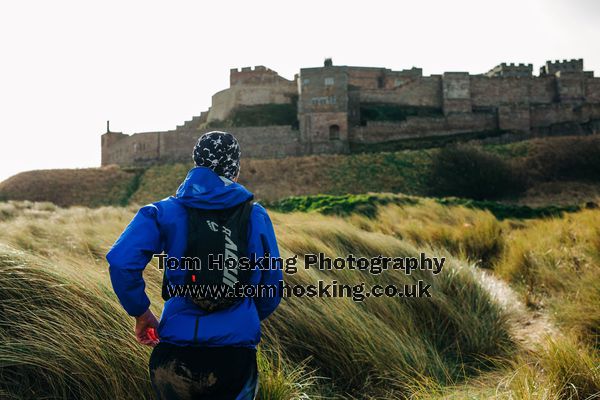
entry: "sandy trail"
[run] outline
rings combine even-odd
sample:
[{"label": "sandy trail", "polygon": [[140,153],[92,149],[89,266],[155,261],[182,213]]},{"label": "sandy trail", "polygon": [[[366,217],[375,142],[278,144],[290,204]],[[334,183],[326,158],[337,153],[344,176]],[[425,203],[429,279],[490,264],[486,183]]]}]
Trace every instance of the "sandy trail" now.
[{"label": "sandy trail", "polygon": [[480,282],[488,291],[508,313],[510,326],[510,333],[514,340],[523,347],[526,351],[532,351],[549,335],[555,336],[559,334],[558,330],[555,325],[551,322],[548,315],[542,311],[534,311],[527,308],[516,291],[511,288],[509,284],[495,276],[491,272],[477,268],[474,272]]}]

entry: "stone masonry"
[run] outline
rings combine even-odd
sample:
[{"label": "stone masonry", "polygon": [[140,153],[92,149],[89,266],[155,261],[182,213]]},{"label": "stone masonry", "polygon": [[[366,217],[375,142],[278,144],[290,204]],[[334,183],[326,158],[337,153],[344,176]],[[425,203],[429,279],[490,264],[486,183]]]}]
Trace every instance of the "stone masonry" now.
[{"label": "stone masonry", "polygon": [[[449,72],[439,75],[423,76],[420,67],[397,71],[384,68],[337,66],[328,58],[322,67],[302,68],[292,81],[263,66],[230,70],[230,87],[213,95],[211,108],[170,131],[127,134],[108,131],[102,135],[102,165],[142,166],[164,162],[190,162],[193,144],[201,134],[211,130],[218,130],[221,123],[239,139],[244,157],[269,158],[329,153],[347,153],[373,145],[383,146],[404,141],[470,135],[486,136],[507,135],[524,138],[542,135],[600,133],[600,80],[590,71],[584,71],[583,60],[547,61],[536,77],[531,64],[500,64],[484,74],[472,75],[466,72]],[[242,126],[224,123],[239,109],[264,105],[287,105],[297,109],[297,121],[286,125]]]}]

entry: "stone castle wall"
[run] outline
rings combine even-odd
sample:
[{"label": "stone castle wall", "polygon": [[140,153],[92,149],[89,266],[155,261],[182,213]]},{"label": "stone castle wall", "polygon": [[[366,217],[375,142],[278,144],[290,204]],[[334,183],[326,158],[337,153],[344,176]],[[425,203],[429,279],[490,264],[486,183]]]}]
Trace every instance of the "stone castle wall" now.
[{"label": "stone castle wall", "polygon": [[232,110],[240,106],[249,106],[265,104],[289,104],[297,93],[297,83],[281,77],[275,72],[263,66],[257,66],[253,68],[247,67],[240,69],[232,69],[230,72],[230,88],[221,91],[213,95],[212,100],[212,106],[208,113],[207,120],[212,122],[225,120]]},{"label": "stone castle wall", "polygon": [[353,130],[352,135],[352,142],[357,143],[374,144],[389,141],[416,139],[439,136],[443,136],[468,132],[482,132],[495,130],[496,124],[496,120],[494,116],[485,114],[455,114],[447,117],[408,117],[405,121],[397,122],[367,122],[366,126],[360,126]]},{"label": "stone castle wall", "polygon": [[[171,131],[139,133],[129,135],[110,131],[102,135],[102,164],[146,165],[158,162],[190,162],[192,147],[200,135],[217,127],[239,107],[276,104],[297,104],[298,123],[287,126],[265,126],[224,128],[237,136],[245,157],[266,158],[328,153],[348,153],[355,144],[382,144],[406,140],[471,133],[507,133],[521,136],[566,133],[596,133],[600,131],[600,79],[583,70],[583,60],[546,62],[538,76],[533,76],[531,64],[501,64],[484,74],[474,75],[464,72],[448,72],[441,75],[423,76],[420,67],[398,71],[382,68],[335,66],[329,61],[322,67],[301,69],[292,81],[263,66],[230,70],[230,88],[214,94],[210,109]],[[363,108],[376,108],[382,105],[406,111],[406,117],[396,121],[365,120],[362,116]]]},{"label": "stone castle wall", "polygon": [[[115,164],[129,166],[145,166],[156,163],[183,162],[191,162],[192,150],[196,142],[201,135],[214,129],[205,129],[203,130],[178,130],[163,132],[152,132],[127,135],[112,132],[103,135],[103,142],[102,165]],[[268,127],[246,127],[228,128],[227,131],[235,135],[240,143],[243,156],[253,158],[276,158],[306,154],[304,147],[299,138],[299,131],[289,126],[270,126]],[[116,135],[120,136],[114,143],[105,145],[104,140]]]},{"label": "stone castle wall", "polygon": [[397,86],[390,86],[382,89],[376,88],[360,89],[360,98],[361,102],[374,103],[381,103],[442,108],[442,95],[441,76],[432,76],[430,77],[415,77],[405,78],[399,81]]}]

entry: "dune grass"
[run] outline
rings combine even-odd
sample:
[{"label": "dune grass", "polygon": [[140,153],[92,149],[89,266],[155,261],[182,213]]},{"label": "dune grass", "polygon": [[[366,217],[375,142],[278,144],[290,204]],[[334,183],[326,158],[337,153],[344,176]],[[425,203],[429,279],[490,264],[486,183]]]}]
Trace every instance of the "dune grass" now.
[{"label": "dune grass", "polygon": [[500,276],[511,282],[531,309],[549,313],[560,329],[558,337],[546,339],[533,354],[520,355],[508,366],[502,365],[498,370],[506,372],[497,376],[498,385],[488,381],[483,384],[467,377],[468,385],[440,385],[440,380],[426,378],[411,389],[415,398],[583,399],[600,397],[600,363],[599,344],[600,314],[600,210],[584,210],[543,219],[498,221],[489,211],[471,209],[457,205],[451,206],[432,199],[420,199],[417,203],[391,204],[379,208],[375,218],[370,218],[361,212],[350,214],[347,220],[361,229],[396,237],[419,248],[443,248],[459,257],[491,269]]},{"label": "dune grass", "polygon": [[557,321],[596,348],[600,347],[600,212],[596,210],[586,210],[560,219],[556,218],[530,222],[526,229],[518,229],[511,232],[507,239],[507,250],[494,268],[497,273],[513,283],[522,293],[526,302],[533,307],[549,307],[555,315]]},{"label": "dune grass", "polygon": [[[465,262],[453,258],[441,275],[406,276],[399,271],[378,276],[346,271],[336,273],[299,268],[298,273],[287,276],[290,283],[313,283],[320,278],[354,284],[360,281],[404,284],[420,278],[433,282],[434,299],[371,299],[362,303],[346,299],[285,299],[276,314],[266,323],[260,363],[264,376],[261,388],[262,398],[289,399],[305,396],[315,398],[324,393],[336,396],[403,396],[408,392],[409,382],[427,379],[443,382],[453,381],[490,367],[490,359],[507,356],[511,344],[502,310],[478,284]],[[120,308],[111,290],[103,255],[132,215],[134,209],[114,208],[74,208],[40,212],[14,211],[12,217],[3,220],[0,236],[2,259],[0,273],[3,347],[0,356],[2,390],[14,398],[32,396],[37,389],[51,397],[104,398],[137,398],[148,395],[146,363],[149,350],[135,344],[131,331],[133,323]],[[397,255],[417,254],[416,248],[390,235],[359,230],[342,217],[273,214],[283,254],[303,254],[308,251],[322,251],[334,256],[351,251],[358,255],[392,254]],[[153,301],[154,310],[158,312],[160,275],[153,264],[146,271],[147,289]],[[17,383],[22,375],[28,384]]]},{"label": "dune grass", "polygon": [[[408,382],[417,379],[431,379],[441,382],[458,379],[464,374],[476,373],[487,367],[489,358],[505,356],[511,343],[502,311],[480,287],[471,273],[469,264],[449,256],[449,263],[444,272],[436,276],[414,273],[409,277],[402,273],[388,271],[379,276],[351,271],[324,272],[309,270],[310,274],[291,275],[288,280],[292,283],[310,283],[317,279],[332,280],[353,284],[363,281],[370,285],[384,282],[400,285],[422,279],[432,283],[434,293],[432,299],[406,299],[372,298],[359,303],[338,299],[294,299],[287,302],[278,312],[278,317],[267,323],[267,337],[282,341],[288,353],[297,360],[312,356],[315,365],[345,391],[351,393],[365,393],[365,383],[379,388],[385,381],[386,390],[402,394]],[[286,229],[278,231],[280,243],[285,253],[301,255],[321,251],[327,254],[341,256],[350,252],[358,256],[365,255],[392,254],[398,256],[409,256],[418,254],[416,247],[384,233],[360,230],[344,219],[309,214],[275,215],[274,220],[278,227],[285,223]],[[430,256],[448,256],[445,251],[425,250]],[[307,336],[320,339],[306,340]],[[318,318],[306,318],[314,314]]]},{"label": "dune grass", "polygon": [[[298,264],[298,272],[285,275],[289,284],[306,284],[334,280],[353,285],[363,282],[401,285],[421,279],[432,284],[432,299],[370,298],[358,303],[348,298],[285,298],[277,311],[264,325],[258,360],[261,372],[260,399],[278,400],[331,398],[382,399],[457,397],[476,398],[515,398],[582,399],[600,389],[597,377],[598,354],[594,348],[594,303],[585,304],[585,298],[568,297],[564,307],[587,307],[574,318],[561,317],[561,312],[573,315],[553,300],[566,293],[555,277],[548,264],[543,264],[542,278],[547,289],[534,293],[549,304],[566,335],[544,345],[533,354],[520,349],[512,338],[509,314],[479,282],[475,264],[490,267],[526,294],[529,287],[520,283],[521,269],[519,249],[538,251],[561,242],[571,260],[574,253],[587,260],[578,267],[592,270],[600,248],[597,232],[600,211],[588,210],[554,219],[525,221],[497,220],[489,211],[442,205],[426,198],[416,203],[379,205],[370,217],[357,212],[341,216],[299,212],[271,214],[283,255],[323,252],[333,257],[347,254],[409,256],[424,252],[430,256],[448,257],[441,274],[417,273],[408,276],[400,271],[388,271],[378,275],[355,271],[321,271]],[[111,289],[104,254],[135,212],[136,207],[59,208],[50,204],[12,202],[0,204],[0,398],[151,398],[147,369],[148,349],[134,343],[133,322],[122,310]],[[160,312],[160,273],[153,263],[144,271],[154,312]],[[548,223],[559,233],[538,245],[530,242],[549,229]],[[552,388],[551,396],[539,397],[538,387]],[[597,275],[585,273],[585,283],[597,283]],[[561,284],[575,289],[582,281]],[[518,249],[516,242],[529,245]]]},{"label": "dune grass", "polygon": [[507,399],[554,400],[570,399],[574,400],[595,399],[600,395],[600,356],[595,350],[583,347],[568,337],[561,337],[557,338],[547,338],[535,352],[535,359],[520,357],[512,363],[512,367],[501,380],[496,391],[496,398]]},{"label": "dune grass", "polygon": [[581,345],[571,338],[562,336],[558,338],[545,338],[533,352],[517,356],[514,360],[499,366],[496,371],[470,379],[467,383],[444,387],[434,382],[412,388],[412,398],[422,400],[462,400],[483,399],[506,400],[592,400],[600,397],[600,355],[594,350]]}]

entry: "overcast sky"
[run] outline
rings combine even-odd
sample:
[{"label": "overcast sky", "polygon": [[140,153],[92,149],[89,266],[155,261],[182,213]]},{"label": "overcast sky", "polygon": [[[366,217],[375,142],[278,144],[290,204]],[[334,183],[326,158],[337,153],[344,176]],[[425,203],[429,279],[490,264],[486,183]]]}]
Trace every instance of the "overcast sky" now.
[{"label": "overcast sky", "polygon": [[533,63],[535,74],[546,59],[584,58],[584,67],[600,76],[600,0],[413,1],[311,1],[113,1],[24,1],[0,2],[0,181],[17,172],[31,169],[93,167],[100,165],[100,136],[105,130],[105,121],[110,118],[112,130],[128,133],[171,129],[210,107],[211,94],[228,87],[229,68],[264,64],[290,80],[303,67],[321,66],[325,57],[332,57],[336,65],[380,66],[396,69],[422,67],[425,75],[454,71],[485,72],[500,62]]}]

